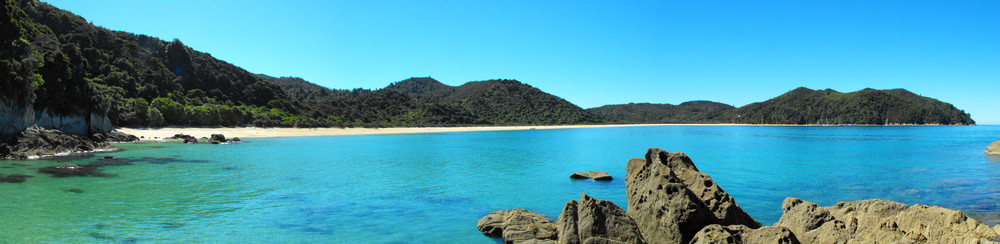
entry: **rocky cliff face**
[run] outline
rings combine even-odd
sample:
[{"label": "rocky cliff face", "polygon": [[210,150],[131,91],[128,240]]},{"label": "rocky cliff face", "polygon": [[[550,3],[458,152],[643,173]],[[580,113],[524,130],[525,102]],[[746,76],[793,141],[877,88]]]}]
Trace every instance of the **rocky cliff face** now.
[{"label": "rocky cliff face", "polygon": [[6,99],[0,99],[0,135],[7,137],[18,134],[28,128],[36,125],[45,129],[55,129],[67,134],[87,136],[97,133],[110,133],[113,129],[111,122],[107,115],[84,111],[79,111],[74,113],[64,114],[56,113],[48,109],[44,109],[37,111],[30,105],[20,105],[16,102]]}]

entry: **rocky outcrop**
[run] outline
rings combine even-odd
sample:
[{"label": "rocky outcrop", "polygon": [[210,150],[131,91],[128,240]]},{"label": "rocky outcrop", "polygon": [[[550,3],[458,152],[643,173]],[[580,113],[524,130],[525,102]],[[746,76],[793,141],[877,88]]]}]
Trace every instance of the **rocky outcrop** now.
[{"label": "rocky outcrop", "polygon": [[994,243],[987,239],[1000,237],[1000,234],[988,226],[966,216],[962,212],[934,206],[916,205],[910,206],[897,202],[877,199],[863,200],[851,202],[842,202],[830,207],[820,207],[816,204],[795,198],[786,198],[783,203],[784,214],[776,225],[789,228],[802,243],[874,243],[896,241],[907,243]]},{"label": "rocky outcrop", "polygon": [[600,172],[590,171],[584,172],[580,171],[582,172],[577,172],[571,175],[570,178],[575,179],[592,179],[596,181],[609,181],[613,179],[610,175],[605,172]]},{"label": "rocky outcrop", "polygon": [[66,134],[61,131],[52,129],[44,129],[37,127],[31,127],[19,133],[11,142],[6,143],[7,149],[0,149],[0,153],[7,153],[4,155],[0,155],[0,158],[6,158],[25,159],[35,157],[54,155],[64,153],[89,152],[98,149],[113,149],[110,144],[102,142],[98,142],[88,137],[76,135]]},{"label": "rocky outcrop", "polygon": [[505,243],[554,243],[557,237],[557,229],[550,219],[540,214],[530,212],[524,209],[516,208],[509,210],[502,210],[493,212],[480,219],[477,223],[477,228],[486,235],[492,237],[502,237]]},{"label": "rocky outcrop", "polygon": [[999,140],[991,143],[987,148],[985,153],[991,155],[1000,155],[1000,140]]},{"label": "rocky outcrop", "polygon": [[637,223],[647,242],[654,243],[687,243],[704,227],[712,224],[731,225],[743,225],[753,229],[762,226],[738,206],[733,198],[723,190],[706,174],[699,171],[688,156],[681,152],[670,153],[658,148],[651,148],[647,151],[645,159],[633,159],[628,162],[627,167],[626,187],[628,200],[628,213]]},{"label": "rocky outcrop", "polygon": [[788,228],[782,227],[770,226],[754,229],[741,225],[721,226],[723,225],[713,224],[703,228],[696,234],[690,243],[695,244],[717,244],[740,243],[797,244],[801,243]]},{"label": "rocky outcrop", "polygon": [[194,136],[183,134],[176,134],[173,136],[166,139],[176,139],[183,140],[183,143],[190,144],[196,144],[199,142],[198,141]]},{"label": "rocky outcrop", "polygon": [[106,136],[108,142],[132,142],[139,141],[139,138],[134,135],[124,133],[117,131],[113,131],[104,135]]},{"label": "rocky outcrop", "polygon": [[224,135],[220,134],[212,134],[210,140],[209,138],[209,143],[216,144],[224,143],[227,142],[227,141]]},{"label": "rocky outcrop", "polygon": [[556,222],[556,226],[559,228],[558,243],[565,244],[594,243],[644,243],[638,227],[633,219],[621,208],[610,201],[594,198],[582,193],[579,201],[572,200],[568,201]]}]

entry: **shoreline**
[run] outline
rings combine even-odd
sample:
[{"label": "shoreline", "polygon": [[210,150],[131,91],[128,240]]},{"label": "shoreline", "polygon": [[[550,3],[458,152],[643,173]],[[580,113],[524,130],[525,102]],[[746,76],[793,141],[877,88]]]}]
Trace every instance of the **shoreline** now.
[{"label": "shoreline", "polygon": [[[262,127],[174,127],[152,128],[136,128],[120,127],[115,130],[140,137],[140,141],[160,140],[171,137],[177,134],[184,134],[193,136],[197,138],[208,137],[212,134],[222,134],[229,138],[235,137],[246,138],[300,137],[307,136],[335,136],[358,135],[407,134],[434,133],[467,132],[499,131],[565,129],[611,127],[665,126],[797,126],[816,126],[820,127],[843,126],[874,126],[872,125],[812,125],[790,124],[605,124],[601,125],[554,125],[532,126],[488,126],[448,127],[401,127],[379,128],[338,128],[334,127],[308,128]],[[937,126],[935,125],[879,125],[883,126]]]}]

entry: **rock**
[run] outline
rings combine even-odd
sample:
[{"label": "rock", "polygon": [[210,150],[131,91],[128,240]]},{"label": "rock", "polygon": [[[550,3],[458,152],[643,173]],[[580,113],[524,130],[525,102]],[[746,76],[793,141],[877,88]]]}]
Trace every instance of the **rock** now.
[{"label": "rock", "polygon": [[1000,155],[1000,140],[999,140],[991,143],[987,148],[985,153],[991,155]]},{"label": "rock", "polygon": [[52,129],[45,129],[36,126],[27,128],[10,141],[3,143],[10,152],[2,156],[6,158],[12,158],[25,159],[30,157],[47,156],[63,153],[84,152],[89,152],[98,149],[112,149],[111,145],[106,143],[99,143],[86,136],[66,134],[61,131]]},{"label": "rock", "polygon": [[480,219],[477,223],[477,228],[486,235],[492,237],[502,237],[505,243],[543,243],[547,240],[554,241],[557,236],[557,229],[551,220],[540,214],[530,212],[524,209],[515,208],[510,210],[502,210],[493,212]]},{"label": "rock", "polygon": [[762,225],[752,218],[736,204],[734,199],[718,186],[708,175],[698,171],[689,157],[682,152],[670,153],[658,148],[651,148],[647,151],[645,159],[633,159],[628,162],[627,167],[626,185],[628,201],[628,213],[635,221],[643,234],[644,240],[650,243],[687,243],[704,227],[712,224],[731,225],[742,225],[752,228],[758,228]]},{"label": "rock", "polygon": [[993,243],[987,239],[1000,237],[999,233],[956,210],[920,205],[909,206],[898,202],[877,199],[863,200],[851,202],[842,202],[830,207],[820,207],[816,204],[795,198],[786,198],[782,206],[784,213],[776,226],[788,227],[802,243],[870,243],[889,240],[911,243]]},{"label": "rock", "polygon": [[638,227],[633,219],[621,208],[610,201],[593,198],[582,193],[579,202],[572,200],[568,201],[558,219],[555,225],[559,228],[558,242],[570,244],[589,243],[644,243]]},{"label": "rock", "polygon": [[101,158],[106,159],[113,159],[116,157],[112,156],[104,156]]},{"label": "rock", "polygon": [[210,143],[214,144],[218,144],[227,142],[227,141],[224,135],[220,134],[212,134],[210,139],[209,140]]},{"label": "rock", "polygon": [[800,243],[793,233],[789,228],[770,226],[754,229],[741,225],[736,225],[724,226],[716,224],[712,224],[704,228],[696,233],[690,244],[716,244],[739,243],[746,243],[750,244],[755,243],[769,243],[796,244]]},{"label": "rock", "polygon": [[106,134],[107,138],[107,141],[112,142],[131,142],[138,141],[141,139],[133,135],[124,133],[117,131],[113,131]]},{"label": "rock", "polygon": [[185,138],[184,141],[185,144],[197,144],[198,142],[198,140],[196,138],[192,137],[187,137],[189,138]]},{"label": "rock", "polygon": [[31,175],[15,174],[14,174],[6,176],[0,175],[0,183],[22,183],[26,181],[26,177],[27,178],[35,177]]},{"label": "rock", "polygon": [[571,175],[570,178],[575,179],[592,179],[596,181],[609,181],[613,179],[610,175],[605,172],[600,172],[590,171],[584,172],[580,171],[582,172],[577,172]]},{"label": "rock", "polygon": [[108,177],[113,175],[103,173],[98,170],[99,167],[117,165],[132,165],[131,161],[127,160],[120,160],[113,158],[108,161],[95,162],[83,165],[75,164],[67,164],[63,165],[39,168],[37,171],[41,173],[51,174],[56,178],[78,176],[89,176]]},{"label": "rock", "polygon": [[234,142],[241,142],[241,139],[238,137],[234,137],[229,141]]}]

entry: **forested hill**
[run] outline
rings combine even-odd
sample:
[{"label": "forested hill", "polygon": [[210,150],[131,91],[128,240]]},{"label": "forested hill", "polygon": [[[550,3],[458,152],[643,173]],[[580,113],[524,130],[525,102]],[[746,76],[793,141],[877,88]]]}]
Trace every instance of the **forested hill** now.
[{"label": "forested hill", "polygon": [[166,41],[151,37],[101,28],[72,13],[35,0],[0,0],[0,73],[0,120],[4,133],[15,133],[25,127],[34,111],[46,111],[54,116],[66,115],[79,120],[99,120],[106,125],[142,127],[149,126],[229,126],[251,124],[259,126],[378,126],[558,124],[591,123],[602,122],[573,104],[516,81],[489,81],[462,89],[462,95],[446,102],[435,95],[430,97],[414,95],[425,86],[415,86],[413,90],[382,89],[373,91],[364,89],[342,90],[329,89],[295,78],[276,78],[255,74],[184,45],[180,40]]},{"label": "forested hill", "polygon": [[414,95],[428,98],[441,103],[457,105],[472,112],[490,124],[505,125],[530,124],[585,124],[606,122],[605,118],[587,112],[581,108],[563,99],[516,80],[493,80],[469,82],[456,87],[448,86],[428,77],[429,78],[413,78],[391,84],[386,89],[395,90]]},{"label": "forested hill", "polygon": [[801,87],[764,102],[754,103],[723,113],[718,120],[736,123],[767,124],[847,124],[870,125],[905,124],[927,124],[966,125],[975,124],[970,115],[948,103],[915,94],[904,89],[875,90],[870,88],[848,93],[842,93],[831,89],[815,90]]},{"label": "forested hill", "polygon": [[178,40],[168,42],[148,36],[110,30],[95,26],[79,16],[35,0],[2,0],[0,11],[0,72],[4,73],[0,82],[0,100],[15,101],[13,106],[32,106],[37,111],[55,111],[56,115],[92,113],[108,116],[115,126],[198,125],[229,125],[251,123],[280,126],[288,116],[301,113],[301,104],[290,98],[277,86],[263,80],[240,68],[188,47]]},{"label": "forested hill", "polygon": [[677,105],[667,104],[636,103],[609,105],[587,109],[587,111],[610,118],[610,121],[614,123],[719,123],[718,119],[723,112],[736,108],[731,105],[709,101],[689,101]]},{"label": "forested hill", "polygon": [[258,75],[264,79],[272,82],[282,88],[289,96],[302,101],[313,117],[327,118],[334,126],[444,126],[467,125],[530,125],[553,124],[588,124],[605,122],[600,116],[596,116],[562,99],[525,84],[512,80],[497,80],[470,82],[458,87],[451,87],[431,78],[412,78],[391,84],[385,88],[373,91],[364,89],[344,90],[331,89],[316,85],[299,78],[288,77],[276,78]]}]

